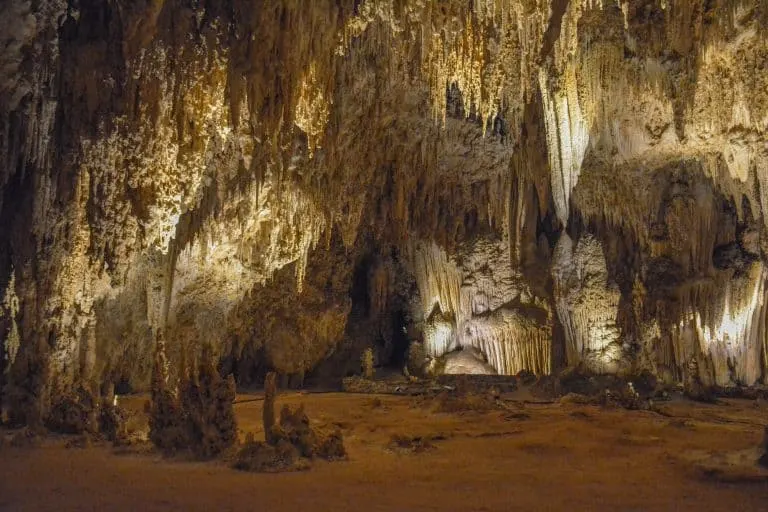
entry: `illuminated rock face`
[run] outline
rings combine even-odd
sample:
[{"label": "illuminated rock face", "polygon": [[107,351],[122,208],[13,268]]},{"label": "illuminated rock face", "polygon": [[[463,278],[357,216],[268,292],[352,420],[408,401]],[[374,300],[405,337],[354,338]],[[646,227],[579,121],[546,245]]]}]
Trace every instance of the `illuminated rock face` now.
[{"label": "illuminated rock face", "polygon": [[497,372],[548,372],[577,363],[597,372],[651,371],[670,381],[683,381],[694,371],[704,382],[753,384],[765,378],[766,362],[764,245],[768,203],[768,52],[768,4],[759,0],[720,3],[701,0],[451,0],[321,0],[308,6],[274,2],[167,0],[84,2],[9,0],[0,23],[0,281],[3,385],[19,406],[45,410],[52,397],[82,383],[92,387],[123,380],[145,387],[157,337],[163,332],[170,358],[196,357],[204,346],[241,380],[270,368],[292,375],[346,373],[366,344],[380,341],[379,358],[395,358],[401,338],[423,338],[432,357],[463,347],[476,347]]},{"label": "illuminated rock face", "polygon": [[425,319],[425,346],[430,356],[439,357],[458,348],[478,349],[497,373],[516,374],[524,369],[541,374],[551,371],[551,320],[546,301],[533,296],[523,277],[512,269],[508,241],[493,241],[482,239],[457,249],[457,257],[451,258],[433,243],[420,243],[414,251],[416,275],[421,300],[412,316]]},{"label": "illuminated rock face", "polygon": [[564,329],[567,360],[571,364],[583,363],[589,370],[599,373],[616,373],[626,358],[622,355],[621,334],[617,326],[619,304],[621,295],[616,284],[610,281],[601,244],[591,234],[584,235],[575,246],[568,234],[562,234],[556,248],[553,263],[554,293],[557,312]]},{"label": "illuminated rock face", "polygon": [[447,354],[445,358],[445,364],[444,373],[450,375],[454,374],[461,375],[475,374],[486,375],[491,375],[496,373],[495,369],[486,362],[483,354],[475,349],[469,348]]}]

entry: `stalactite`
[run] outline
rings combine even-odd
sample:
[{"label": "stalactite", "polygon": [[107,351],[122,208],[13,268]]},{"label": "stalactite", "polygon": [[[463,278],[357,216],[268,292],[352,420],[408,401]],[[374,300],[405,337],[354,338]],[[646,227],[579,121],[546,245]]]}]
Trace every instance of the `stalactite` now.
[{"label": "stalactite", "polygon": [[475,347],[488,357],[489,363],[501,374],[514,375],[525,369],[538,374],[548,374],[552,371],[551,354],[551,330],[549,326],[540,324],[519,312],[499,309],[487,317],[481,317],[465,322],[459,332],[461,345]]},{"label": "stalactite", "polygon": [[455,322],[460,323],[462,311],[460,301],[461,276],[455,264],[449,261],[447,254],[434,243],[427,243],[418,245],[414,250],[414,271],[419,288],[422,303],[421,308],[425,319],[435,310],[441,315],[455,318]]},{"label": "stalactite", "polygon": [[461,347],[475,347],[482,352],[496,371],[503,374],[515,374],[524,369],[538,373],[548,373],[551,368],[551,327],[548,322],[548,311],[537,306],[517,309],[508,309],[508,304],[517,300],[535,302],[517,274],[512,270],[508,242],[497,243],[478,241],[459,255],[461,264],[451,260],[445,252],[434,244],[418,244],[414,250],[414,270],[421,300],[420,309],[415,316],[424,318],[425,349],[429,356],[438,357]]},{"label": "stalactite", "polygon": [[[751,360],[762,342],[762,306],[748,301],[752,284],[726,289],[724,276],[761,257],[768,204],[768,158],[764,144],[768,117],[768,88],[762,70],[768,61],[764,6],[757,0],[735,2],[574,0],[555,4],[543,0],[419,1],[388,0],[293,2],[180,4],[174,1],[86,3],[10,0],[0,25],[0,243],[14,269],[19,344],[33,348],[50,343],[51,384],[64,388],[92,375],[144,374],[151,331],[171,331],[173,343],[195,346],[208,335],[228,345],[263,347],[243,323],[251,300],[277,280],[291,300],[315,313],[294,312],[295,325],[273,337],[307,353],[293,359],[271,345],[269,350],[284,367],[303,371],[326,350],[341,337],[349,308],[339,297],[328,298],[307,270],[340,239],[350,261],[366,246],[408,248],[419,295],[414,317],[424,324],[427,351],[433,356],[475,342],[500,372],[551,369],[547,340],[553,302],[566,332],[569,362],[589,359],[601,372],[617,368],[621,357],[618,303],[632,303],[639,337],[650,358],[679,372],[693,356],[715,381],[754,381],[760,373]],[[550,296],[547,265],[557,229],[580,217],[605,247],[604,256],[584,236],[575,249],[559,247],[554,298]],[[390,270],[375,274],[371,292],[377,312],[385,310],[393,287]],[[622,265],[612,245],[631,238],[637,253],[623,276],[608,276]],[[653,273],[666,261],[679,270],[680,283],[667,287]],[[713,263],[713,252],[737,247],[740,255],[724,270]],[[634,278],[643,281],[644,294],[629,292]],[[333,312],[319,306],[324,299],[339,307]],[[296,285],[284,282],[284,268],[292,273]],[[347,287],[335,277],[333,292]],[[585,269],[565,269],[574,260]]]},{"label": "stalactite", "polygon": [[[421,60],[421,74],[428,79],[434,118],[445,121],[446,116],[445,89],[453,83],[459,88],[482,120],[487,123],[499,113],[502,105],[506,105],[515,121],[521,116],[523,106],[533,90],[531,80],[539,46],[544,34],[549,13],[549,5],[539,0],[526,4],[513,0],[491,0],[471,3],[453,1],[440,4],[433,2],[406,3],[398,10],[391,1],[363,1],[358,9],[358,15],[350,20],[346,27],[343,41],[349,41],[360,35],[375,21],[387,24],[393,34],[409,33],[415,35],[409,42],[417,47]],[[338,52],[345,53],[343,46]],[[511,124],[516,129],[517,123]]]},{"label": "stalactite", "polygon": [[[4,156],[0,174],[0,191],[18,169],[23,173],[33,169],[48,170],[51,164],[51,147],[57,103],[55,92],[59,51],[58,41],[54,36],[58,28],[58,24],[66,10],[66,2],[59,0],[45,0],[36,5],[29,1],[12,2],[0,27],[0,31],[3,35],[3,50],[0,54],[0,74],[3,78],[0,84],[0,108],[4,126],[0,134],[0,155]],[[16,116],[7,116],[14,111]]]},{"label": "stalactite", "polygon": [[589,123],[583,113],[579,102],[577,89],[572,85],[575,79],[573,76],[565,78],[565,90],[550,94],[546,75],[542,69],[540,74],[541,88],[544,108],[552,178],[552,187],[557,214],[562,223],[567,223],[571,192],[578,182],[581,167],[589,140]]}]

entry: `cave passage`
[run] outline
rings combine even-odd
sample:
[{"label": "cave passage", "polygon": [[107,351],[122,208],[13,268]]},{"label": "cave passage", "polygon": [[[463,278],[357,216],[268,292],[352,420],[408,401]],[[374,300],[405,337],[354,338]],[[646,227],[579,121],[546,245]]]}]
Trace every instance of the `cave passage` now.
[{"label": "cave passage", "polygon": [[[768,385],[768,0],[4,0],[0,17],[0,452],[62,441],[95,457],[93,447],[222,461],[248,472],[300,472],[298,494],[329,487],[322,484],[340,465],[314,464],[349,458],[349,481],[392,482],[387,468],[429,466],[432,481],[402,489],[418,498],[395,507],[396,496],[384,491],[376,504],[386,509],[467,504],[459,494],[482,482],[514,481],[507,460],[539,458],[579,476],[615,509],[665,509],[654,495],[637,496],[611,478],[620,472],[612,459],[583,451],[599,425],[657,421],[615,436],[607,449],[633,482],[656,482],[660,495],[684,488],[682,507],[695,509],[712,496],[699,478],[762,481],[761,401]],[[474,508],[509,510],[493,493],[475,492]],[[469,453],[479,462],[454,486],[456,456]],[[712,425],[724,402],[750,419]],[[600,458],[601,478],[573,471],[582,461]],[[567,451],[555,441],[558,429],[575,429]],[[732,500],[743,497],[737,483],[721,491]],[[608,508],[605,503],[576,502],[576,509]],[[26,509],[21,489],[8,507]],[[0,510],[7,504],[0,474]],[[546,480],[572,482],[570,473]],[[712,445],[721,455],[698,453]]]}]

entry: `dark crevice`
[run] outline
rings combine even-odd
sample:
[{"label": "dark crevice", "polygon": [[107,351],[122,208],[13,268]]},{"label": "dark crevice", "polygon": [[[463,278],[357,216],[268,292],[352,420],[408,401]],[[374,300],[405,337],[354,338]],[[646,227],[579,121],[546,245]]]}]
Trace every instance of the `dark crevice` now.
[{"label": "dark crevice", "polygon": [[562,19],[568,7],[570,0],[553,0],[551,7],[551,15],[547,29],[544,35],[542,47],[539,58],[539,62],[542,63],[547,59],[553,50],[555,42],[559,39],[562,26]]}]

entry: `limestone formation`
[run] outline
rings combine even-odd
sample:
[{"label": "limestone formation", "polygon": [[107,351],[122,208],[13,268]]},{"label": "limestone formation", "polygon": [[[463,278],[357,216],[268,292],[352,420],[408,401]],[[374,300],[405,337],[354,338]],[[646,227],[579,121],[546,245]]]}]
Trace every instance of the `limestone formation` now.
[{"label": "limestone formation", "polygon": [[412,340],[409,346],[405,368],[405,370],[409,376],[418,377],[424,376],[427,362],[422,342]]},{"label": "limestone formation", "polygon": [[208,459],[220,455],[237,442],[237,428],[233,405],[235,397],[235,382],[231,375],[226,379],[222,378],[215,366],[209,349],[205,349],[199,365],[188,368],[184,357],[177,381],[171,381],[167,368],[167,360],[165,356],[165,344],[162,337],[158,339],[149,413],[150,439],[157,448],[167,454],[185,450],[202,459]]},{"label": "limestone formation", "polygon": [[337,429],[329,432],[324,432],[310,426],[310,421],[302,405],[293,410],[285,404],[280,413],[279,424],[275,420],[276,376],[275,372],[268,372],[265,383],[265,396],[263,408],[263,426],[265,434],[265,442],[255,441],[250,433],[244,445],[237,451],[233,465],[235,469],[254,472],[280,472],[306,470],[310,467],[308,461],[316,457],[331,461],[345,459],[346,453],[341,432]]},{"label": "limestone formation", "polygon": [[167,361],[165,354],[165,346],[161,337],[157,343],[152,382],[151,399],[149,410],[149,439],[157,448],[166,454],[171,454],[189,447],[186,424],[186,418],[176,390],[168,383]]},{"label": "limestone formation", "polygon": [[276,375],[273,371],[266,375],[264,390],[263,421],[263,425],[265,437],[265,442],[269,444],[274,444],[275,442],[273,431],[276,424],[275,407],[275,401],[277,392],[276,379]]},{"label": "limestone formation", "polygon": [[475,374],[484,375],[490,375],[496,373],[494,368],[485,361],[482,354],[478,350],[471,347],[467,347],[459,351],[449,353],[445,357],[444,366],[444,374],[469,375]]},{"label": "limestone formation", "polygon": [[554,252],[553,267],[554,293],[558,315],[564,329],[567,358],[570,364],[577,365],[583,362],[588,369],[597,373],[617,373],[625,358],[622,353],[621,334],[617,326],[619,303],[621,295],[616,284],[610,282],[601,244],[590,235],[583,236],[575,247],[568,235],[563,233]]},{"label": "limestone formation", "polygon": [[[762,0],[320,0],[311,2],[166,0],[85,2],[6,0],[0,25],[0,314],[2,405],[12,423],[43,424],[63,398],[77,391],[122,383],[156,394],[156,433],[172,425],[159,417],[172,413],[182,358],[208,362],[243,383],[259,382],[270,369],[293,381],[342,378],[355,372],[363,348],[376,346],[377,365],[402,367],[411,341],[417,339],[430,359],[473,346],[496,372],[549,374],[574,365],[596,373],[653,374],[670,385],[691,380],[722,387],[765,383],[768,355],[765,268],[768,226],[768,4]],[[158,333],[165,335],[166,383],[153,382],[152,364]]]},{"label": "limestone formation", "polygon": [[368,379],[373,379],[374,375],[374,361],[373,350],[369,347],[364,350],[361,359],[361,363],[363,378]]},{"label": "limestone formation", "polygon": [[233,405],[236,393],[234,380],[231,375],[226,379],[222,378],[214,365],[213,359],[209,356],[202,358],[198,367],[182,385],[180,392],[180,402],[186,418],[187,437],[189,445],[196,456],[205,459],[212,458],[221,454],[234,445],[237,440],[237,427]]}]

